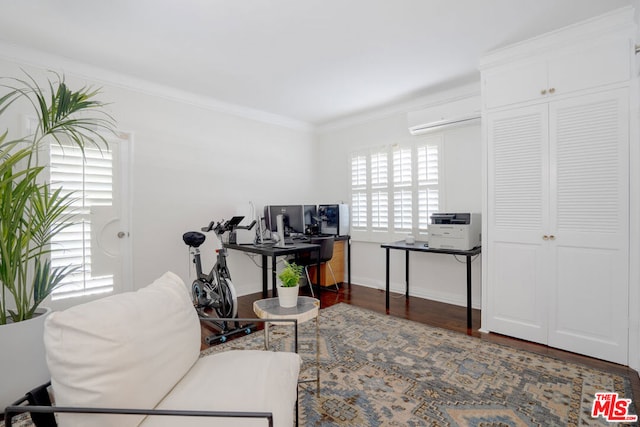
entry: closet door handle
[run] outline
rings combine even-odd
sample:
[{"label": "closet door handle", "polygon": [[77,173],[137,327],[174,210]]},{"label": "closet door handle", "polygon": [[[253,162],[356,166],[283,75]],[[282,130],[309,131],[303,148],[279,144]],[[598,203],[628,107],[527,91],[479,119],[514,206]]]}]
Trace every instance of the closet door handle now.
[{"label": "closet door handle", "polygon": [[555,93],[555,88],[550,88],[549,91],[550,95],[551,94]]},{"label": "closet door handle", "polygon": [[546,241],[547,240],[549,240],[549,236],[548,235],[544,235],[543,234],[542,239]]},{"label": "closet door handle", "polygon": [[550,235],[549,238],[550,240],[554,240],[557,238],[553,235]]},{"label": "closet door handle", "polygon": [[546,95],[547,92],[546,89],[542,89],[540,93],[542,94],[540,95]]}]

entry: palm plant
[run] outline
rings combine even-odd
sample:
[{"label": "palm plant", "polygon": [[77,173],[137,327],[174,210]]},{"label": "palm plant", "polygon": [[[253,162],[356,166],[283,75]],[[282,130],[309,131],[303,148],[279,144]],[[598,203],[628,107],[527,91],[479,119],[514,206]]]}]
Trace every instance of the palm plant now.
[{"label": "palm plant", "polygon": [[6,92],[0,99],[0,118],[14,102],[30,104],[37,119],[37,126],[32,134],[22,138],[8,139],[9,130],[0,135],[0,325],[10,322],[17,322],[31,318],[40,304],[76,267],[70,266],[52,266],[50,259],[52,237],[74,223],[71,208],[73,200],[71,193],[63,193],[61,188],[53,190],[43,177],[46,165],[39,158],[39,152],[45,145],[53,142],[76,145],[83,151],[88,144],[108,148],[103,132],[114,132],[114,122],[104,108],[105,104],[94,99],[100,91],[87,87],[74,91],[68,87],[63,77],[56,75],[55,80],[48,80],[48,88],[42,89],[31,76],[24,79],[8,78],[0,83],[0,89]]}]

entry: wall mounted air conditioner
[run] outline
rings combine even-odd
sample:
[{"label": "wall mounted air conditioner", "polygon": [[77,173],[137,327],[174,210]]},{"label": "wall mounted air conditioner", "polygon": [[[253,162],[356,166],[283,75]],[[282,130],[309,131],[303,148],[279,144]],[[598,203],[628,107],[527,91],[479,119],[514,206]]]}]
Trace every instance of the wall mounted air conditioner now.
[{"label": "wall mounted air conditioner", "polygon": [[407,117],[408,121],[409,131],[412,135],[418,135],[445,127],[457,125],[471,124],[476,122],[480,119],[481,101],[480,96],[473,96],[430,107],[420,110],[408,113]]}]

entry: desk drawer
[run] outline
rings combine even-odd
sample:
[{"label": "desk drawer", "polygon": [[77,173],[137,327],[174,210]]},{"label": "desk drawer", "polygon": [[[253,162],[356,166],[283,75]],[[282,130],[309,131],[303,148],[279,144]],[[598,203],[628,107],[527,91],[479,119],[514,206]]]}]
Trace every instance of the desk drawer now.
[{"label": "desk drawer", "polygon": [[[329,262],[336,278],[336,280],[339,284],[344,282],[345,261],[345,241],[335,241],[334,246],[334,250],[332,259]],[[322,264],[320,270],[320,286],[330,286],[334,285],[332,276],[326,264]],[[311,279],[315,284],[316,276],[316,266],[309,266],[309,274]]]}]

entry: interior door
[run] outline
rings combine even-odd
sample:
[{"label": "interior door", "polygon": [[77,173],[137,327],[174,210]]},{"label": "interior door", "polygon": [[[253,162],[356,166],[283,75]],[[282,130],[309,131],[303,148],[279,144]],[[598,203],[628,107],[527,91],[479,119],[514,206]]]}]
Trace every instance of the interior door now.
[{"label": "interior door", "polygon": [[79,269],[64,281],[63,285],[54,291],[48,305],[55,309],[63,309],[73,305],[127,290],[131,280],[131,245],[129,231],[130,218],[129,169],[130,136],[126,134],[108,137],[109,150],[86,147],[84,154],[71,144],[67,146],[54,144],[50,147],[50,174],[52,187],[60,187],[73,194],[75,215],[74,224],[60,233],[52,243],[52,265],[76,265]]},{"label": "interior door", "polygon": [[488,276],[487,297],[489,313],[486,327],[491,331],[545,344],[547,338],[547,288],[549,281],[544,267],[549,261],[542,236],[549,225],[548,204],[548,150],[547,105],[538,105],[487,115],[488,143],[488,252]]},{"label": "interior door", "polygon": [[628,328],[629,210],[629,170],[628,89],[621,89],[550,103],[551,166],[552,180],[551,209],[554,213],[550,231],[553,239],[548,242],[556,264],[552,266],[554,290],[549,299],[549,345],[627,365]]}]

